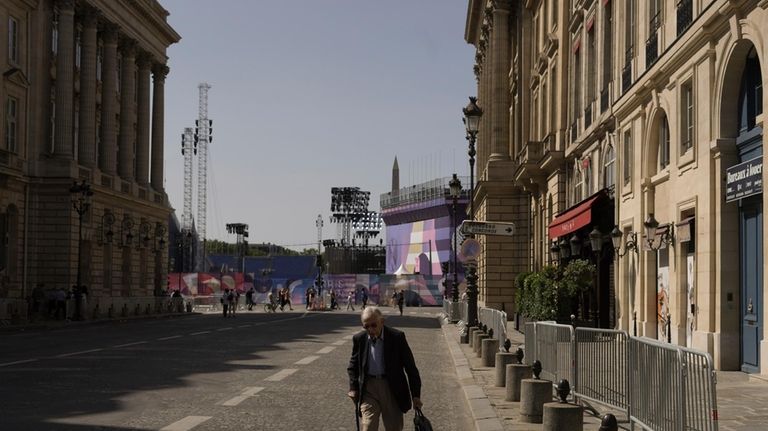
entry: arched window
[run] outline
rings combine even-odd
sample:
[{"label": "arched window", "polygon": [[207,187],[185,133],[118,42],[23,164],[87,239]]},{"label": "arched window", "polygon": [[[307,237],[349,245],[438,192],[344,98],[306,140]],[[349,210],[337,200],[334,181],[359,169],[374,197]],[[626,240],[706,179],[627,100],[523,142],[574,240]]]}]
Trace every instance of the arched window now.
[{"label": "arched window", "polygon": [[658,163],[658,170],[661,171],[669,165],[670,159],[670,140],[669,125],[665,113],[659,121],[658,132],[658,153],[657,157]]},{"label": "arched window", "polygon": [[580,202],[583,198],[583,187],[584,185],[582,172],[577,165],[574,170],[574,203]]},{"label": "arched window", "polygon": [[609,188],[615,186],[615,155],[614,150],[612,145],[608,145],[605,150],[603,159],[604,161],[603,168],[604,166],[603,175],[603,184],[604,188]]}]

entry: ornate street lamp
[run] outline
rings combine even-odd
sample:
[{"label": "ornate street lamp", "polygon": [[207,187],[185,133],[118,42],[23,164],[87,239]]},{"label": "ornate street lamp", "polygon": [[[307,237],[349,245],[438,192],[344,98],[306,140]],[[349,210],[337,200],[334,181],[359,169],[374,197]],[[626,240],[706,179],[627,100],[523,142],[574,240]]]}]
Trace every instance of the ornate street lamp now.
[{"label": "ornate street lamp", "polygon": [[565,238],[566,237],[561,237],[559,244],[560,257],[563,261],[569,258],[571,254],[571,249],[569,243]]},{"label": "ornate street lamp", "polygon": [[637,234],[634,232],[628,232],[627,235],[626,241],[624,245],[624,252],[620,252],[622,238],[623,236],[622,231],[617,227],[619,226],[614,226],[614,228],[611,232],[611,239],[615,255],[618,258],[622,257],[630,251],[638,252],[637,247]]},{"label": "ornate street lamp", "polygon": [[672,226],[668,226],[664,232],[662,233],[658,244],[656,244],[655,238],[658,232],[659,223],[650,212],[648,218],[643,222],[646,233],[646,242],[651,250],[658,251],[663,244],[670,245],[673,243],[673,235]]},{"label": "ornate street lamp", "polygon": [[550,254],[550,258],[552,262],[556,262],[559,259],[560,255],[560,248],[557,241],[553,240],[551,243],[550,250],[549,248]]},{"label": "ornate street lamp", "polygon": [[[470,207],[469,220],[474,222],[474,165],[476,152],[475,145],[477,134],[479,130],[479,124],[483,113],[482,109],[478,106],[476,97],[469,97],[470,102],[463,110],[464,118],[464,122],[466,129],[466,138],[469,143],[468,151],[470,171],[470,188],[469,193]],[[476,268],[474,264],[468,265],[466,278],[467,282],[468,312],[468,326],[477,326],[477,295],[478,297]]]},{"label": "ornate street lamp", "polygon": [[453,303],[458,303],[459,298],[458,291],[457,260],[457,240],[456,229],[457,223],[456,212],[457,202],[460,196],[462,188],[462,185],[455,172],[449,182],[450,195],[452,199],[452,222],[453,244],[453,273],[452,296]]},{"label": "ornate street lamp", "polygon": [[581,251],[582,243],[579,237],[575,234],[571,237],[571,238],[569,242],[570,248],[570,252],[571,256],[575,258],[579,258],[581,254]]},{"label": "ornate street lamp", "polygon": [[597,227],[593,227],[595,228],[590,232],[589,237],[590,245],[593,252],[598,253],[602,250],[602,234]]},{"label": "ornate street lamp", "polygon": [[79,224],[78,233],[78,257],[75,296],[75,305],[74,320],[81,320],[81,300],[83,292],[81,269],[82,263],[82,232],[83,218],[91,206],[91,200],[93,193],[91,186],[83,179],[80,183],[74,182],[68,191],[71,193],[72,205],[78,215]]}]

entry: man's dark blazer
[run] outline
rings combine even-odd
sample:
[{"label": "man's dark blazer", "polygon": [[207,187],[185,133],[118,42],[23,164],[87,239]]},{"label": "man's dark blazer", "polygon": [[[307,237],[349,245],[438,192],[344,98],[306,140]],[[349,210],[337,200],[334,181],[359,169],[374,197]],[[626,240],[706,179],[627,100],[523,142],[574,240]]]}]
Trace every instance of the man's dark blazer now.
[{"label": "man's dark blazer", "polygon": [[[411,350],[408,344],[404,333],[398,330],[383,325],[382,329],[384,348],[383,356],[385,367],[385,379],[400,409],[405,414],[412,406],[411,397],[420,398],[421,382],[419,373]],[[368,353],[370,349],[370,340],[366,331],[362,331],[353,337],[353,349],[348,368],[350,390],[357,391],[358,395],[358,410],[365,389],[366,381]]]}]

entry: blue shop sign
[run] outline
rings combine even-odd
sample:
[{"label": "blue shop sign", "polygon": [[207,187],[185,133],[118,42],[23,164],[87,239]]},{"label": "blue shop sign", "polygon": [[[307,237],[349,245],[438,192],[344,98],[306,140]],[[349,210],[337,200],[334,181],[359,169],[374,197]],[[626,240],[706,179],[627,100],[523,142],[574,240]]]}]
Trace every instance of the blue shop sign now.
[{"label": "blue shop sign", "polygon": [[732,202],[750,196],[762,193],[762,188],[763,178],[762,174],[763,158],[760,156],[731,167],[726,170],[726,202]]}]

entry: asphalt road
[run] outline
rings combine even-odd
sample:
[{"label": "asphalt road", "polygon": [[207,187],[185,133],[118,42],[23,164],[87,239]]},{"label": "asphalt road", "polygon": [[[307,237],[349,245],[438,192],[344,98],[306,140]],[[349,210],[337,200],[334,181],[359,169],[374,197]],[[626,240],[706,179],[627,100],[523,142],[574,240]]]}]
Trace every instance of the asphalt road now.
[{"label": "asphalt road", "polygon": [[[355,430],[352,402],[346,397],[348,382],[346,371],[353,334],[360,330],[359,313],[306,313],[298,311],[277,314],[241,313],[235,318],[224,319],[218,314],[74,325],[59,329],[0,333],[0,431],[81,430]],[[424,411],[438,431],[462,431],[472,429],[472,421],[437,319],[438,309],[406,309],[406,316],[387,315],[387,323],[406,332],[422,376]],[[406,429],[411,429],[412,411],[406,415]]]}]

